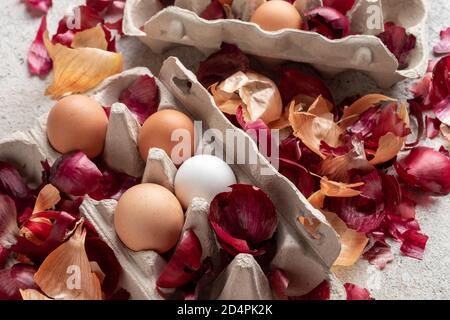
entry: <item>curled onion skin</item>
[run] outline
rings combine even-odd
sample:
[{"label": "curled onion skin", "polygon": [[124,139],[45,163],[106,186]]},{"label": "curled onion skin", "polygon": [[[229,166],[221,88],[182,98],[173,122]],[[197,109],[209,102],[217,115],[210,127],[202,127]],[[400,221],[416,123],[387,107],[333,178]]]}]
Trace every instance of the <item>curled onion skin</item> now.
[{"label": "curled onion skin", "polygon": [[157,285],[160,288],[176,288],[186,284],[192,281],[201,267],[202,247],[200,241],[196,235],[192,230],[186,230],[183,234],[174,254],[158,278]]},{"label": "curled onion skin", "polygon": [[196,74],[199,81],[205,88],[208,88],[215,83],[220,82],[239,71],[245,72],[249,70],[250,66],[249,58],[235,45],[223,43],[220,50],[212,54],[205,60],[201,62]]},{"label": "curled onion skin", "polygon": [[400,69],[405,69],[408,65],[408,58],[410,53],[416,46],[416,37],[411,34],[407,34],[406,29],[391,22],[386,22],[384,26],[386,30],[378,36],[382,41],[398,60]]},{"label": "curled onion skin", "polygon": [[261,246],[268,240],[272,238],[278,223],[277,214],[275,207],[269,197],[260,189],[251,185],[237,184],[230,187],[232,191],[219,194],[213,200],[210,207],[209,216],[209,220],[224,250],[233,255],[241,253],[252,254],[256,256],[264,254],[266,250]]},{"label": "curled onion skin", "polygon": [[21,264],[17,264],[12,267],[0,270],[0,300],[21,300],[20,289],[37,289],[36,285],[34,281],[33,277],[36,271],[32,266]]},{"label": "curled onion skin", "polygon": [[353,8],[355,4],[355,0],[324,0],[323,2],[324,6],[329,7],[331,7],[337,10],[343,14],[344,15]]},{"label": "curled onion skin", "polygon": [[96,190],[100,183],[103,176],[95,164],[82,152],[74,152],[59,158],[52,167],[50,173],[50,182],[60,191],[73,196],[82,196]]},{"label": "curled onion skin", "polygon": [[418,147],[411,150],[410,154],[395,164],[395,168],[399,176],[403,182],[412,187],[414,187],[426,192],[430,192],[437,195],[448,195],[450,192],[450,158],[440,152],[428,147]]},{"label": "curled onion skin", "polygon": [[317,32],[330,39],[340,39],[348,36],[351,34],[350,27],[350,21],[347,17],[337,10],[333,8],[329,7],[318,7],[313,9],[306,12],[304,16],[308,19],[306,23],[309,30],[312,31]]}]

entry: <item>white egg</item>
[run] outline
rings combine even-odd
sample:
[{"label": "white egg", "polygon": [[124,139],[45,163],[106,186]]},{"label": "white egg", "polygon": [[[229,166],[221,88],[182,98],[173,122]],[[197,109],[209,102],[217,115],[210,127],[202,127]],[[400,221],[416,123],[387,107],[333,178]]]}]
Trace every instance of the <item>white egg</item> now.
[{"label": "white egg", "polygon": [[176,196],[184,208],[188,207],[194,197],[201,197],[210,203],[218,193],[229,191],[229,186],[237,183],[235,175],[229,165],[221,159],[217,157],[209,155],[197,155],[184,162],[177,172],[174,183]]}]

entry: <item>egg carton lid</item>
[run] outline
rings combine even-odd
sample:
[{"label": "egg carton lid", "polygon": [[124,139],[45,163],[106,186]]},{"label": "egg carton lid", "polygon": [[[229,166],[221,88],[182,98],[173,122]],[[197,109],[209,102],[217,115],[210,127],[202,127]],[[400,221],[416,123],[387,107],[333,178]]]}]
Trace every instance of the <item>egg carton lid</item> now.
[{"label": "egg carton lid", "polygon": [[[123,28],[124,34],[137,37],[155,52],[162,52],[176,45],[194,46],[208,54],[218,50],[223,42],[235,44],[246,53],[276,60],[286,60],[311,64],[326,76],[333,76],[347,70],[358,70],[370,75],[382,88],[387,88],[400,81],[409,78],[418,78],[426,72],[428,51],[426,20],[428,13],[428,0],[357,0],[355,5],[348,15],[351,20],[351,29],[362,34],[348,36],[342,39],[331,40],[315,32],[287,29],[276,32],[267,32],[248,20],[257,7],[265,1],[257,0],[234,0],[231,9],[233,15],[245,20],[232,19],[206,20],[198,16],[210,2],[209,0],[176,0],[175,5],[164,8],[159,0],[128,0],[125,6]],[[384,31],[384,21],[391,21],[405,27],[407,32],[414,35],[417,40],[416,48],[409,55],[407,69],[398,70],[399,65],[397,59],[376,35]],[[367,21],[374,10],[380,14],[378,25],[369,28]],[[310,0],[308,6],[321,5],[321,0]]]},{"label": "egg carton lid", "polygon": [[[239,181],[243,183],[252,183],[266,192],[273,201],[279,215],[279,234],[284,234],[284,241],[278,241],[278,258],[273,261],[274,266],[286,270],[297,269],[292,275],[293,285],[289,290],[299,295],[307,293],[322,281],[332,276],[330,269],[340,252],[340,243],[337,235],[321,213],[312,207],[309,203],[290,181],[280,174],[276,170],[258,151],[257,145],[244,131],[236,129],[215,105],[213,99],[197,80],[194,74],[185,68],[177,58],[171,57],[164,62],[157,84],[160,90],[161,98],[160,109],[176,107],[208,127],[224,132],[228,129],[235,130],[246,142],[251,152],[257,156],[258,163],[254,165],[237,165],[232,167]],[[117,103],[120,93],[141,75],[153,76],[147,68],[135,68],[106,79],[98,88],[88,93],[103,105],[113,105],[105,145],[104,159],[110,166],[119,171],[143,177],[143,182],[152,182],[171,188],[176,169],[164,152],[157,149],[151,150],[147,162],[143,164],[137,152],[137,133],[140,127],[125,105]],[[167,262],[154,251],[133,252],[125,247],[118,238],[114,230],[113,217],[116,200],[107,200],[99,202],[87,198],[81,209],[86,218],[93,224],[101,236],[113,249],[123,268],[122,286],[130,292],[133,299],[162,299],[156,288],[156,280]],[[44,115],[36,126],[28,131],[18,132],[5,139],[0,140],[0,159],[15,164],[30,183],[38,184],[41,176],[41,161],[48,160],[51,165],[60,155],[49,144],[46,133],[46,115]],[[207,220],[208,204],[197,198],[191,205],[187,213],[185,228],[192,228],[201,240],[205,255],[214,255],[218,248],[217,242],[210,228]],[[319,238],[311,236],[297,220],[300,215],[313,218],[320,222],[318,232]],[[250,274],[258,275],[258,281],[265,281],[255,265],[249,264]],[[230,270],[226,283],[236,281],[236,272]],[[228,268],[240,268],[244,265],[238,261]],[[272,171],[272,175],[261,175],[262,168]],[[269,293],[261,289],[259,297],[267,297]],[[222,297],[231,298],[227,290],[222,290]],[[248,291],[243,297],[252,298],[255,293]],[[262,283],[257,283],[258,288],[268,288]],[[305,278],[311,279],[308,283],[301,282]],[[252,261],[248,257],[242,261]]]}]

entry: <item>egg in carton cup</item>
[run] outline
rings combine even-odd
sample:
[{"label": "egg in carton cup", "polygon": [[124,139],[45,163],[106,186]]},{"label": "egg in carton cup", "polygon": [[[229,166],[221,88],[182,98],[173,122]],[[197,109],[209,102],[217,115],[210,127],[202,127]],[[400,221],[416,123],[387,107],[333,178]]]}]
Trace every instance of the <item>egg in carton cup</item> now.
[{"label": "egg in carton cup", "polygon": [[[329,270],[340,253],[340,244],[337,234],[318,210],[314,209],[292,183],[278,172],[258,150],[256,143],[244,131],[236,129],[216,107],[210,95],[196,79],[195,75],[184,67],[178,59],[171,57],[164,62],[157,84],[160,90],[160,110],[176,108],[196,120],[201,120],[204,126],[222,131],[232,130],[244,140],[258,160],[256,164],[231,165],[238,182],[252,184],[262,189],[274,203],[278,214],[278,224],[276,236],[276,252],[270,267],[282,269],[290,280],[287,295],[299,296],[309,292],[326,279],[331,283],[331,299],[346,299],[345,289]],[[136,68],[107,79],[96,89],[88,94],[103,105],[112,105],[103,156],[105,161],[112,169],[142,178],[142,183],[155,183],[173,192],[177,168],[162,149],[151,149],[146,163],[141,159],[138,149],[138,133],[141,126],[124,104],[116,103],[121,92],[132,84],[141,75],[153,76],[147,68]],[[163,299],[157,288],[156,282],[167,263],[159,254],[153,251],[131,251],[120,241],[114,226],[114,212],[118,202],[114,200],[97,201],[87,198],[81,206],[81,212],[93,225],[103,239],[113,250],[123,268],[121,285],[130,292],[132,299]],[[272,299],[273,295],[267,277],[252,255],[241,254],[236,256],[212,284],[208,293],[202,293],[206,299]],[[50,145],[47,138],[45,114],[36,127],[25,132],[18,132],[0,141],[0,159],[15,164],[30,183],[38,184],[41,177],[41,161],[47,160],[51,165],[60,156]],[[187,208],[183,230],[193,230],[199,239],[203,250],[203,258],[216,256],[220,246],[210,226],[208,219],[209,203],[201,198],[194,198]],[[316,235],[311,235],[298,220],[299,215],[319,222]],[[263,168],[273,173],[262,175]]]},{"label": "egg in carton cup", "polygon": [[[326,76],[332,77],[346,70],[358,70],[365,73],[374,79],[380,87],[387,88],[404,79],[417,78],[425,73],[427,66],[427,34],[426,21],[428,9],[428,0],[356,0],[354,7],[347,14],[351,22],[351,30],[357,34],[340,39],[333,40],[314,32],[292,29],[285,29],[274,32],[267,32],[254,23],[248,21],[258,7],[267,0],[233,0],[228,16],[235,19],[205,20],[199,16],[211,2],[210,0],[176,0],[175,5],[164,8],[159,0],[129,0],[126,4],[124,15],[123,30],[128,36],[136,36],[154,51],[159,53],[177,45],[193,46],[208,54],[218,50],[223,42],[235,44],[246,53],[276,61],[291,61],[311,64]],[[409,55],[407,68],[400,70],[398,60],[376,35],[384,31],[384,24],[388,20],[406,28],[406,32],[415,36],[417,40],[416,47]],[[322,5],[322,0],[297,0],[294,4],[300,11],[306,4],[306,9]],[[374,12],[374,7],[379,14],[377,23],[369,25],[368,21]]]}]

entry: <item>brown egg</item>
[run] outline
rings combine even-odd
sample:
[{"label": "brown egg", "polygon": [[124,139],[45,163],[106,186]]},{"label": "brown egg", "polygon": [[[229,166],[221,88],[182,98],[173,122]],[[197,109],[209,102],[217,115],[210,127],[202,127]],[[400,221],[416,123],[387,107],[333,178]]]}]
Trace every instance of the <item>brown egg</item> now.
[{"label": "brown egg", "polygon": [[105,141],[108,123],[108,118],[101,105],[96,101],[89,97],[81,95],[72,95],[64,98],[57,102],[49,114],[47,122],[47,135],[50,143],[54,149],[63,154],[78,150],[82,151],[90,158],[94,158],[101,154],[103,150]]},{"label": "brown egg", "polygon": [[184,223],[184,214],[181,205],[175,196],[168,190],[161,186],[154,184],[142,184],[133,187],[123,194],[119,201],[115,210],[114,219],[115,228],[118,235],[122,242],[130,249],[134,251],[153,250],[159,253],[167,252],[175,246],[179,240]]},{"label": "brown egg", "polygon": [[[159,148],[164,150],[172,159],[176,165],[180,165],[194,154],[195,148],[194,123],[188,116],[181,112],[175,110],[167,109],[166,110],[162,110],[154,114],[146,120],[140,132],[138,145],[142,159],[147,160],[149,150],[152,148]],[[183,135],[176,141],[172,141],[172,135],[176,129],[184,129],[184,132],[189,135],[187,142]],[[178,148],[174,151],[176,152],[176,157],[172,157],[172,151],[178,144]],[[181,148],[186,144],[187,148]]]},{"label": "brown egg", "polygon": [[295,6],[283,0],[273,0],[265,3],[258,7],[252,16],[250,21],[259,25],[263,30],[270,31],[276,31],[287,28],[297,29],[301,29],[302,25],[302,18]]}]

